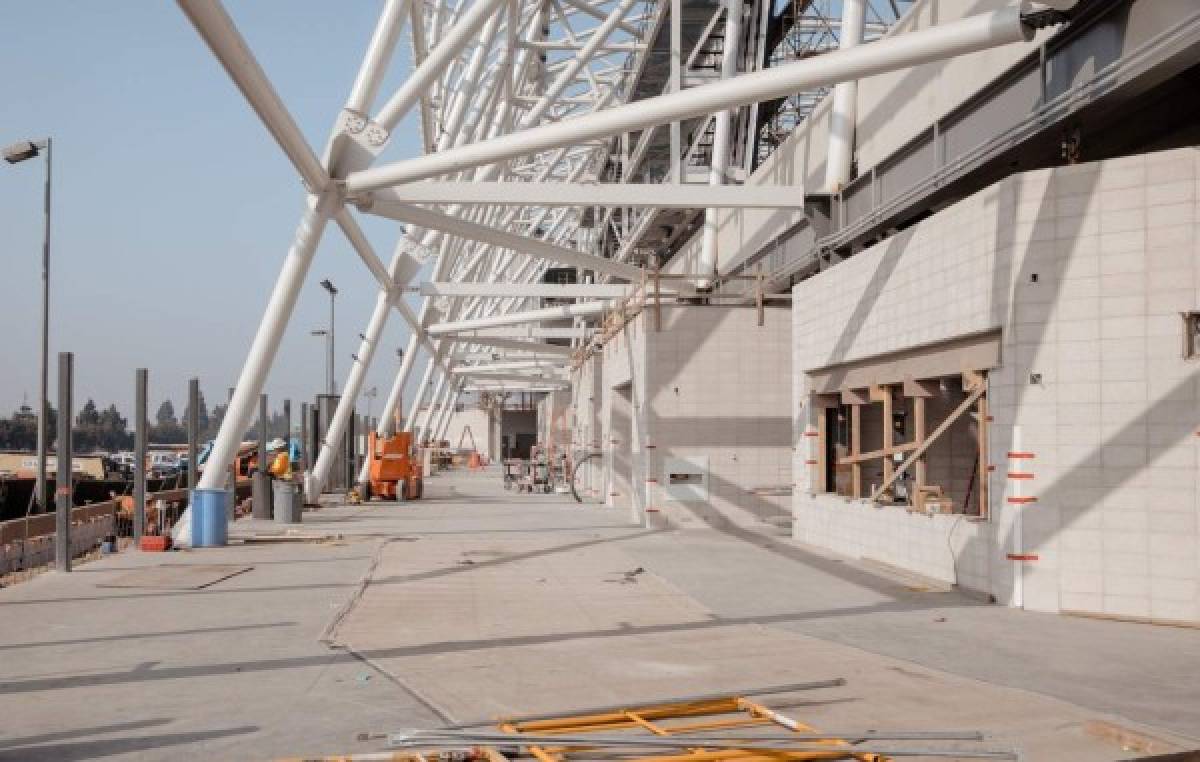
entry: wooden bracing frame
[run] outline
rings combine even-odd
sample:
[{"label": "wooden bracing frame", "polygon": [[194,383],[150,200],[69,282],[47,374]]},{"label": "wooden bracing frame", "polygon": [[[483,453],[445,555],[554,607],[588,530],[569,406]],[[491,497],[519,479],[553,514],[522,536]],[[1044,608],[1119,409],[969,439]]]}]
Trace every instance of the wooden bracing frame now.
[{"label": "wooden bracing frame", "polygon": [[[986,375],[977,371],[968,371],[961,374],[966,397],[932,432],[927,432],[926,399],[933,394],[928,387],[936,381],[906,381],[904,396],[913,398],[913,441],[896,444],[894,440],[892,417],[894,401],[893,385],[878,385],[865,390],[843,390],[839,399],[850,407],[850,430],[849,453],[837,459],[837,464],[851,467],[850,497],[863,498],[862,463],[881,459],[883,463],[883,481],[870,494],[870,500],[877,501],[887,493],[901,476],[912,469],[915,496],[929,487],[926,454],[930,447],[964,415],[974,408],[978,419],[977,435],[978,447],[977,479],[980,517],[988,516],[988,469],[987,436],[989,419],[986,392]],[[882,448],[867,452],[862,452],[862,407],[877,402],[882,403]],[[826,451],[828,412],[823,404],[818,413],[819,434],[817,463],[819,474],[816,482],[822,492],[833,486],[827,484],[826,469],[828,455]],[[894,463],[894,456],[904,454],[906,458],[898,465]]]}]

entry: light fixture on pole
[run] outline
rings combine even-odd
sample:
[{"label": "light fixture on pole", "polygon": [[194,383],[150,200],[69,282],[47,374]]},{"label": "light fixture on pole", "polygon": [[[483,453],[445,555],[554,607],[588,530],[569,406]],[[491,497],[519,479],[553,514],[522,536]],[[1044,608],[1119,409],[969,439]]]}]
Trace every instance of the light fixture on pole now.
[{"label": "light fixture on pole", "polygon": [[316,337],[324,337],[326,346],[326,365],[327,387],[327,393],[332,394],[332,382],[333,374],[331,365],[333,357],[331,347],[330,349],[331,334],[329,330],[323,329],[310,330],[310,335]]},{"label": "light fixture on pole", "polygon": [[44,187],[44,226],[42,268],[42,291],[39,401],[37,439],[37,475],[33,499],[37,505],[37,512],[44,512],[49,505],[47,491],[48,407],[49,299],[49,273],[50,251],[52,157],[52,139],[48,137],[39,141],[23,141],[3,148],[4,159],[12,165],[38,156],[44,148],[46,156],[46,171]]},{"label": "light fixture on pole", "polygon": [[319,283],[330,294],[330,315],[328,333],[327,392],[331,397],[336,394],[334,349],[335,319],[335,301],[338,290],[327,277]]}]

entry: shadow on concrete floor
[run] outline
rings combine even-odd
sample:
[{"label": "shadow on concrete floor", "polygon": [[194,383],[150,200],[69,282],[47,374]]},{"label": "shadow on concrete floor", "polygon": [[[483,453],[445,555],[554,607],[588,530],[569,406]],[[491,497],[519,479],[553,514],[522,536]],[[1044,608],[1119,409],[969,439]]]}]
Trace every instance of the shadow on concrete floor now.
[{"label": "shadow on concrete floor", "polygon": [[241,726],[227,729],[100,740],[82,741],[34,746],[27,746],[9,751],[0,751],[0,760],[7,759],[29,762],[39,761],[70,762],[76,760],[90,760],[120,754],[134,753],[257,732],[260,728],[256,726]]},{"label": "shadow on concrete floor", "polygon": [[[141,639],[167,637],[186,636],[204,634],[233,632],[259,629],[295,626],[299,623],[293,621],[187,629],[157,632],[144,632],[63,640],[49,640],[21,643],[8,643],[0,644],[1,651],[108,642],[122,642]],[[1,748],[4,741],[0,741]]]}]

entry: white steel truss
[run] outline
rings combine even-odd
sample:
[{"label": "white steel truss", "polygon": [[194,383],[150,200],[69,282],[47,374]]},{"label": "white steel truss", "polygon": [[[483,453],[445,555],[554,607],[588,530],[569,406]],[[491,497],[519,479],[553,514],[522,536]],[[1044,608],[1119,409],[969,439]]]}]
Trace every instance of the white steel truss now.
[{"label": "white steel truss", "polygon": [[[462,390],[550,389],[562,383],[518,371],[544,372],[542,356],[564,357],[571,348],[545,342],[554,336],[577,344],[589,337],[588,322],[607,308],[611,295],[646,280],[644,252],[670,248],[652,232],[663,216],[725,207],[796,208],[803,206],[804,189],[740,185],[753,165],[761,132],[759,108],[868,76],[1031,38],[1021,5],[857,46],[814,45],[796,60],[780,61],[771,45],[780,24],[810,24],[817,1],[792,0],[791,20],[770,0],[533,0],[386,0],[357,77],[320,156],[310,147],[219,0],[177,0],[180,6],[295,168],[307,190],[307,206],[255,337],[199,488],[218,489],[250,420],[317,246],[332,219],[380,286],[378,298],[316,463],[306,478],[307,497],[314,500],[325,480],[387,320],[395,309],[413,330],[403,363],[379,418],[380,434],[388,433],[420,355],[425,358],[421,382],[403,423],[420,437],[442,429]],[[424,155],[375,167],[397,124],[416,111]],[[383,261],[359,226],[353,209],[404,223],[390,265]],[[900,11],[891,0],[843,0],[863,13],[850,42],[875,40]],[[413,68],[395,93],[379,92],[406,27]],[[401,300],[427,262],[433,271],[416,315]],[[566,267],[580,288],[552,298],[538,287]],[[716,273],[715,258],[700,275]],[[666,235],[678,242],[683,225]]]}]

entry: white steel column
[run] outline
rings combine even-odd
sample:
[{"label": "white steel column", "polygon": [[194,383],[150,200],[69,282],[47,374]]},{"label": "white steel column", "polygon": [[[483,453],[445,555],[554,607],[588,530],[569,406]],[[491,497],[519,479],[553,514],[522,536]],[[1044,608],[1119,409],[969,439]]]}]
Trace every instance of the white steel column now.
[{"label": "white steel column", "polygon": [[[670,0],[670,92],[678,92],[682,90],[682,0]],[[681,159],[682,147],[681,122],[677,119],[671,122],[669,135],[670,152],[669,171],[673,183],[683,183]]]},{"label": "white steel column", "polygon": [[446,438],[450,424],[456,411],[458,403],[465,385],[465,381],[455,385],[453,391],[448,400],[447,413],[434,430],[434,438],[438,440]]},{"label": "white steel column", "polygon": [[[353,412],[367,372],[393,305],[393,294],[380,289],[373,312],[343,388],[341,397],[326,431],[316,463],[306,476],[304,484],[306,503],[316,504],[326,483],[349,417]],[[393,259],[391,270],[393,277],[402,259],[402,254],[397,253]]]},{"label": "white steel column", "polygon": [[430,356],[420,382],[409,407],[409,412],[404,424],[406,430],[414,433],[414,442],[416,439],[416,420],[423,400],[427,390],[432,382],[434,369],[436,364],[436,357]]},{"label": "white steel column", "polygon": [[433,416],[436,406],[441,402],[448,375],[444,374],[439,374],[434,390],[430,397],[429,404],[425,410],[420,414],[420,424],[414,428],[414,440],[420,442],[424,442],[428,441],[428,434],[431,420]]},{"label": "white steel column", "polygon": [[[850,179],[851,175],[857,115],[858,80],[848,80],[837,85],[834,92],[826,165],[826,193],[838,193]],[[867,0],[843,0],[839,48],[844,51],[854,48],[862,42],[865,28],[865,13]]]},{"label": "white steel column", "polygon": [[307,211],[301,220],[237,383],[232,398],[197,489],[220,489],[224,487],[224,477],[255,412],[258,400],[320,239],[336,202],[336,197],[330,192],[319,197],[310,195],[307,202]]},{"label": "white steel column", "polygon": [[[729,165],[732,125],[735,108],[719,111],[715,118],[714,140],[711,151],[709,186],[717,186],[725,184],[725,175]],[[728,80],[736,76],[739,62],[743,11],[742,0],[725,0],[726,14],[724,48],[720,75],[722,80]],[[705,213],[701,253],[696,271],[703,277],[696,285],[701,289],[711,288],[712,282],[707,278],[718,273],[718,208],[707,207]]]}]

